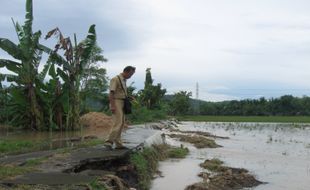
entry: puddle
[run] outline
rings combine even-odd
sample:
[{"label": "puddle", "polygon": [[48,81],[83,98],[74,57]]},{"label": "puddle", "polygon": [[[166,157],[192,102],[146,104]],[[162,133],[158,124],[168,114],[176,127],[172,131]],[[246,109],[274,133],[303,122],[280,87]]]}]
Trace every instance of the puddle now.
[{"label": "puddle", "polygon": [[[250,189],[261,190],[280,190],[287,189],[306,190],[310,189],[310,126],[302,124],[296,127],[292,124],[256,123],[227,123],[205,122],[185,122],[180,125],[180,130],[185,131],[199,131],[208,132],[214,135],[229,137],[229,139],[215,139],[216,143],[224,147],[212,149],[197,149],[190,145],[186,144],[190,148],[191,154],[184,160],[177,162],[169,160],[161,163],[159,170],[163,172],[164,178],[154,179],[152,190],[159,189],[184,189],[186,186],[202,180],[196,177],[201,170],[198,163],[202,163],[205,159],[219,158],[228,166],[247,169],[252,174],[259,180],[267,183]],[[181,143],[177,142],[170,140],[174,143]]]}]

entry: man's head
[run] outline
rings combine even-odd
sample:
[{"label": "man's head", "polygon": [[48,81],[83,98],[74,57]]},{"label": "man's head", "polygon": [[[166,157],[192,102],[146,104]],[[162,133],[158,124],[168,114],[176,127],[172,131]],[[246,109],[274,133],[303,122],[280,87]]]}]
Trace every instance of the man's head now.
[{"label": "man's head", "polygon": [[125,79],[127,79],[131,78],[131,77],[135,72],[135,70],[136,68],[132,66],[126,66],[124,69],[122,74]]}]

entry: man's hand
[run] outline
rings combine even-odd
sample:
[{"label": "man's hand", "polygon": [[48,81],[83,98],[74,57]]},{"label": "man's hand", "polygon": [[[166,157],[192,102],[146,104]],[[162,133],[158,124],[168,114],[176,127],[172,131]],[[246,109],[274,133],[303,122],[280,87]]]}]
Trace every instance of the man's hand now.
[{"label": "man's hand", "polygon": [[138,103],[134,96],[129,96],[130,101],[133,101],[134,103]]}]

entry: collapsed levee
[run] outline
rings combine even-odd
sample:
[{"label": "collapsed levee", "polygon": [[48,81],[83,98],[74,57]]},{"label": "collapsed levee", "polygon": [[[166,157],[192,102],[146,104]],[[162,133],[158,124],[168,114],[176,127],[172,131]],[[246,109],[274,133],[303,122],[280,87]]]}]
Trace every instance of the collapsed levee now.
[{"label": "collapsed levee", "polygon": [[[62,173],[54,173],[53,177],[48,179],[53,179],[53,181],[64,181],[65,178],[73,181],[66,181],[66,183],[61,183],[43,184],[34,182],[26,184],[0,184],[0,190],[4,189],[25,190],[35,189],[54,190],[74,190],[79,189],[83,190],[106,189],[129,190],[136,189],[143,190],[150,189],[152,179],[158,174],[158,162],[167,158],[183,158],[188,152],[188,148],[179,147],[181,148],[171,146],[166,144],[155,144],[135,152],[131,151],[119,157],[115,157],[112,159],[92,159],[86,160],[72,167],[62,171]],[[92,179],[87,182],[80,183],[74,180],[76,177],[83,178],[83,176]],[[36,177],[44,174],[37,173]]]}]

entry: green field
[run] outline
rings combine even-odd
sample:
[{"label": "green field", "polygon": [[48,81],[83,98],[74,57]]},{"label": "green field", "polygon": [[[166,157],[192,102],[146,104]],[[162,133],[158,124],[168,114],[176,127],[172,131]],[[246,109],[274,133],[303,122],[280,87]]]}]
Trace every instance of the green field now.
[{"label": "green field", "polygon": [[284,123],[310,123],[310,116],[180,116],[176,118],[182,121],[196,121],[215,122],[265,122]]}]

